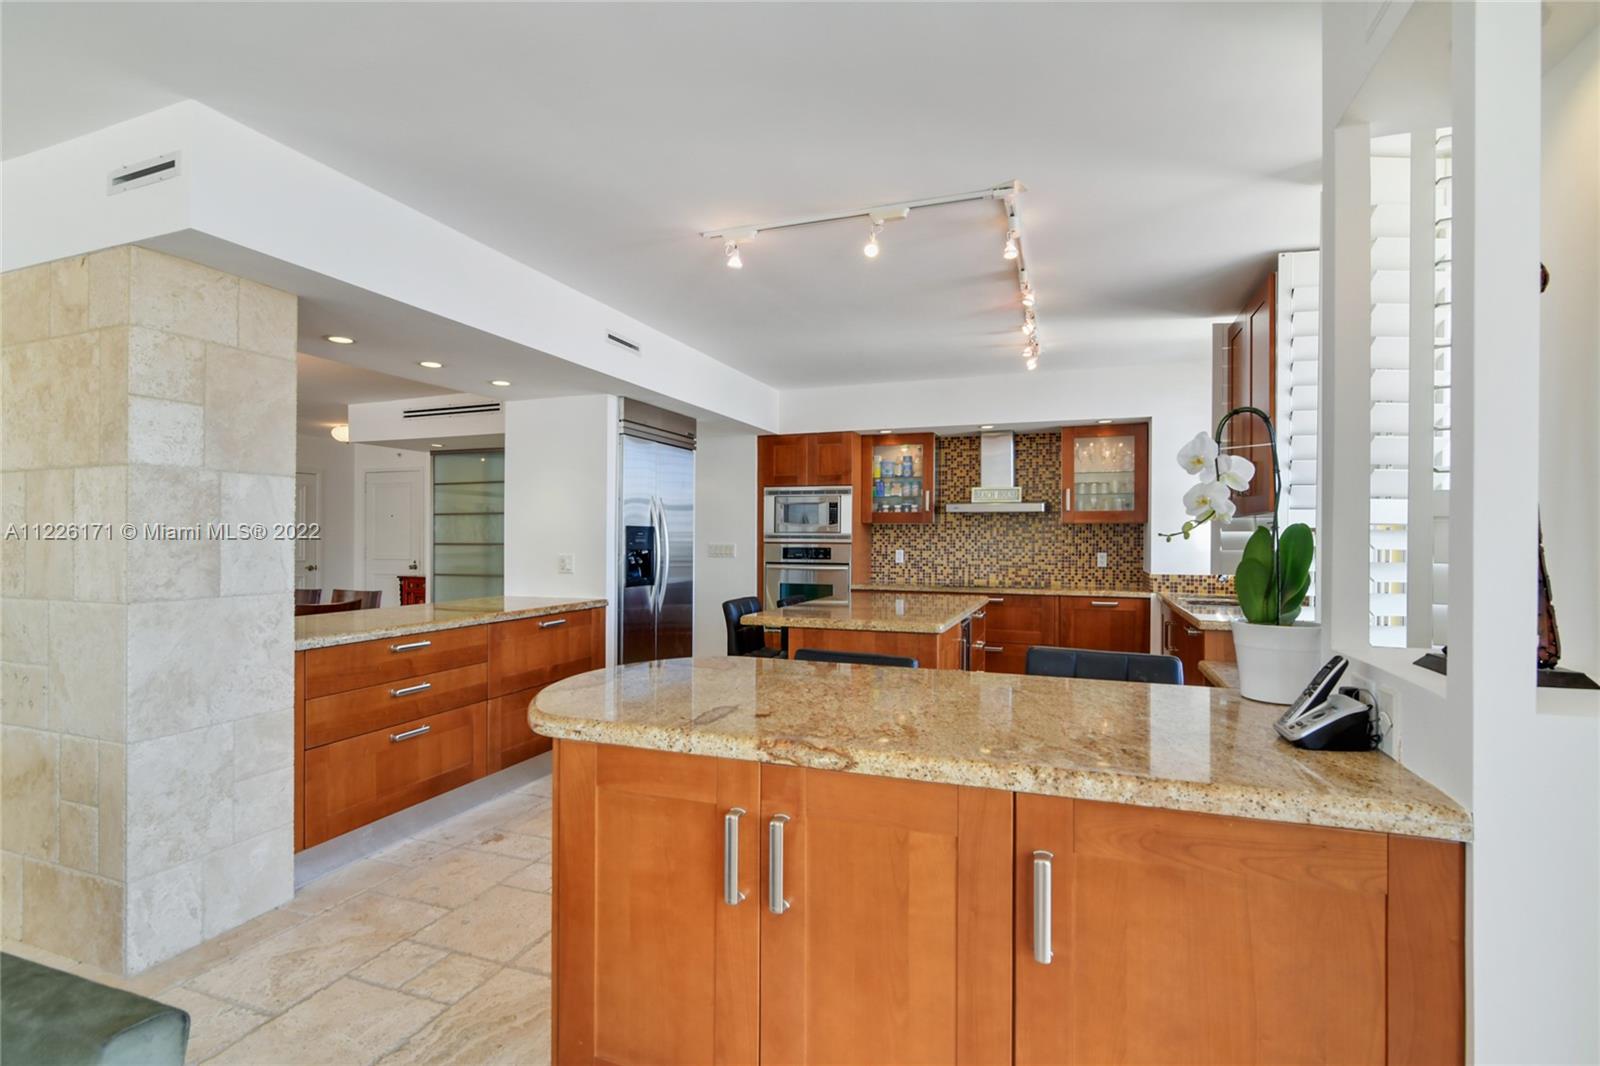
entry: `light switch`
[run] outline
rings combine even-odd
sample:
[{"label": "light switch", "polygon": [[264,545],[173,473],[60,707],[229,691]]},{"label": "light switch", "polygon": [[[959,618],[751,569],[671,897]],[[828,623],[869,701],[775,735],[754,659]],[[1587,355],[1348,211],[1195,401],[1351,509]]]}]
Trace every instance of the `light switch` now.
[{"label": "light switch", "polygon": [[1097,568],[1104,568],[1108,566],[1108,553],[1102,551],[1096,553],[1095,559]]},{"label": "light switch", "polygon": [[558,554],[558,573],[563,574],[573,574],[575,571],[575,557],[571,554]]},{"label": "light switch", "polygon": [[736,557],[736,548],[734,544],[728,543],[707,543],[707,558],[731,559]]},{"label": "light switch", "polygon": [[896,549],[894,555],[894,560],[896,564],[903,565],[905,562],[905,553],[904,549]]}]

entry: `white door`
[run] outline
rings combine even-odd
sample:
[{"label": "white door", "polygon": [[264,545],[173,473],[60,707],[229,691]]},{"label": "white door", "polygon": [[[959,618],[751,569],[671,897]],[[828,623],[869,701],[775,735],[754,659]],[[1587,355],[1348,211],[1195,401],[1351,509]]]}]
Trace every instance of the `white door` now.
[{"label": "white door", "polygon": [[399,606],[398,576],[413,576],[421,574],[423,499],[422,475],[420,471],[366,471],[364,488],[365,576],[364,589],[382,591],[379,607]]},{"label": "white door", "polygon": [[[320,539],[308,537],[297,537],[294,542],[295,574],[295,588],[300,589],[316,589],[322,587]],[[319,522],[320,476],[317,472],[297,472],[295,488],[295,519],[298,531]]]}]

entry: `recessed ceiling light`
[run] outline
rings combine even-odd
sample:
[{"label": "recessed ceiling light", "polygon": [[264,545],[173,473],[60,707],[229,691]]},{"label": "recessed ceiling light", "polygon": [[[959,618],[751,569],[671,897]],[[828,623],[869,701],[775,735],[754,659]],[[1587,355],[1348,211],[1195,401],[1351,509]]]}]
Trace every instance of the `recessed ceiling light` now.
[{"label": "recessed ceiling light", "polygon": [[421,367],[429,369],[439,369],[443,367],[443,363],[432,360],[422,360],[417,364]]},{"label": "recessed ceiling light", "polygon": [[499,387],[510,387],[512,383],[509,380],[497,379],[489,382],[492,386]]},{"label": "recessed ceiling light", "polygon": [[878,432],[881,434],[888,434],[892,431],[889,429],[882,429]]},{"label": "recessed ceiling light", "polygon": [[442,443],[436,443],[431,443],[430,447],[434,449],[442,449],[443,447]]},{"label": "recessed ceiling light", "polygon": [[993,424],[980,425],[980,430],[992,430],[995,428]]},{"label": "recessed ceiling light", "polygon": [[1105,418],[1097,420],[1098,424],[1111,424],[1114,420],[1110,418]]},{"label": "recessed ceiling light", "polygon": [[349,428],[347,424],[334,425],[330,429],[330,434],[332,438],[341,443],[349,443]]},{"label": "recessed ceiling light", "polygon": [[333,344],[348,345],[356,343],[353,338],[347,336],[337,335],[325,335],[323,339]]}]

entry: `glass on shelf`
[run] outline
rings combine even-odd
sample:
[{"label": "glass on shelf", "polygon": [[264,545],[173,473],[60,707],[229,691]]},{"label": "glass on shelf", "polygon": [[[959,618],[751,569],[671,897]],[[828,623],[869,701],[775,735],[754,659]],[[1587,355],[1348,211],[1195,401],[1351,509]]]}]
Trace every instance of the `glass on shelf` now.
[{"label": "glass on shelf", "polygon": [[1074,509],[1081,512],[1130,511],[1135,509],[1135,473],[1136,443],[1134,435],[1081,438],[1074,442]]},{"label": "glass on shelf", "polygon": [[868,474],[873,478],[873,497],[872,508],[874,514],[913,513],[922,511],[925,497],[925,465],[929,457],[923,444],[875,444],[871,450],[871,457]]}]

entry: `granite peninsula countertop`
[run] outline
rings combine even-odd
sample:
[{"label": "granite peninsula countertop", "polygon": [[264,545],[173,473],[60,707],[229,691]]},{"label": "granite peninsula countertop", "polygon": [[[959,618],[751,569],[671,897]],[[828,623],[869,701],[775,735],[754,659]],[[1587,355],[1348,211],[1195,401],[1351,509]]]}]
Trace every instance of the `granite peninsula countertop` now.
[{"label": "granite peninsula countertop", "polygon": [[741,624],[779,628],[798,628],[936,634],[944,633],[987,605],[987,596],[936,592],[873,592],[853,592],[847,604],[808,603],[744,615]]},{"label": "granite peninsula countertop", "polygon": [[1255,703],[1222,689],[967,672],[835,665],[760,658],[724,657],[640,663],[581,674],[543,688],[530,704],[528,718],[534,732],[557,738],[1188,811],[1464,841],[1471,838],[1471,816],[1448,797],[1380,752],[1306,752],[1278,740],[1271,725],[1281,708]]},{"label": "granite peninsula countertop", "polygon": [[295,618],[295,650],[300,651],[344,644],[594,608],[606,607],[606,599],[576,599],[560,597],[483,597],[457,601],[300,616]]},{"label": "granite peninsula countertop", "polygon": [[[1231,598],[1220,596],[1205,596],[1197,597],[1180,594],[1161,593],[1160,598],[1180,616],[1201,630],[1231,632],[1233,620],[1242,620],[1242,612]],[[1213,602],[1229,598],[1231,606],[1223,606]]]},{"label": "granite peninsula countertop", "polygon": [[1033,587],[990,585],[961,585],[957,586],[878,583],[852,585],[852,591],[875,591],[981,595],[986,596],[1023,595],[1056,596],[1095,596],[1150,599],[1156,595],[1152,592],[1096,587]]}]

